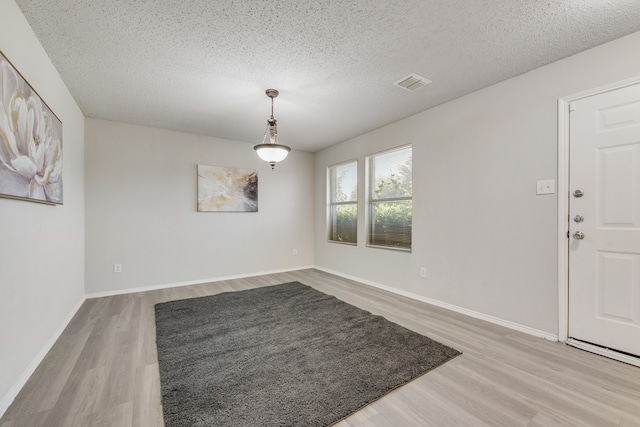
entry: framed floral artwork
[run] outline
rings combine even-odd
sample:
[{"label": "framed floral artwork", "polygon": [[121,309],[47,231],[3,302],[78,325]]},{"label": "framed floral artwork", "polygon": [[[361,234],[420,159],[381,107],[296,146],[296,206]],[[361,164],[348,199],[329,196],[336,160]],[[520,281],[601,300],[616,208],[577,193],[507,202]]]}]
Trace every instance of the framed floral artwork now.
[{"label": "framed floral artwork", "polygon": [[258,212],[258,174],[256,170],[202,165],[198,164],[197,169],[197,212]]},{"label": "framed floral artwork", "polygon": [[12,198],[51,204],[63,204],[62,168],[62,123],[37,93],[14,67],[8,59],[0,51],[0,197]]}]

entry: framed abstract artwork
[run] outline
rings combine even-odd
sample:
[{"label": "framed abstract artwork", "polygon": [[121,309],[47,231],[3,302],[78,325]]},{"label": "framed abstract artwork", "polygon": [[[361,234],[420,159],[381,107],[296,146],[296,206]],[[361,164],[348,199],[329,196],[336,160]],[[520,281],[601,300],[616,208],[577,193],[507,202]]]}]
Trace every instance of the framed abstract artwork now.
[{"label": "framed abstract artwork", "polygon": [[62,153],[62,123],[37,93],[14,67],[8,59],[0,51],[0,197],[12,198],[51,204],[63,204],[62,174],[63,170]]},{"label": "framed abstract artwork", "polygon": [[258,212],[258,174],[256,170],[214,166],[203,165],[197,164],[197,212]]}]

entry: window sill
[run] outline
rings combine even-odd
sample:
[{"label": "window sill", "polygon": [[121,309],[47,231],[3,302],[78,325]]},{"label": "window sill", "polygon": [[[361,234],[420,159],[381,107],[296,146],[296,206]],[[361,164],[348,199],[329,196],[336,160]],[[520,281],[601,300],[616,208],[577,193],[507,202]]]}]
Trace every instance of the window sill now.
[{"label": "window sill", "polygon": [[375,245],[367,244],[366,246],[370,248],[383,249],[401,252],[411,253],[412,252],[411,248],[405,248],[399,247],[387,246]]},{"label": "window sill", "polygon": [[356,243],[348,242],[344,242],[331,240],[327,240],[328,243],[333,243],[337,244],[353,246],[357,246],[357,241]]}]

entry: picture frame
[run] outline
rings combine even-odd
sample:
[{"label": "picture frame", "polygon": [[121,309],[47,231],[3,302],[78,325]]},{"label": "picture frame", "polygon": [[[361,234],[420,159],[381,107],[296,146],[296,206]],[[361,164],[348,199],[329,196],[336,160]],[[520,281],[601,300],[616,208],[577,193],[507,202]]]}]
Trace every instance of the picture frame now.
[{"label": "picture frame", "polygon": [[5,55],[0,50],[0,197],[36,202],[54,205],[63,204],[63,127],[61,121]]},{"label": "picture frame", "polygon": [[197,164],[197,212],[258,212],[258,170],[228,167],[203,165]]}]

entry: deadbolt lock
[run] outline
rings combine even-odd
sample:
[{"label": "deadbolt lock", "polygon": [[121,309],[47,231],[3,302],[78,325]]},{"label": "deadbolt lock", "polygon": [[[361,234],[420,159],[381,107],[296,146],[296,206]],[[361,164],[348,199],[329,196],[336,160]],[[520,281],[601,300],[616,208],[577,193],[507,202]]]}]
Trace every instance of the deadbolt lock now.
[{"label": "deadbolt lock", "polygon": [[583,191],[578,189],[579,190],[575,190],[573,194],[574,196],[574,197],[578,198],[583,197],[584,194]]},{"label": "deadbolt lock", "polygon": [[578,214],[578,215],[575,216],[573,220],[575,221],[573,222],[580,223],[584,221],[584,217],[583,216]]}]

